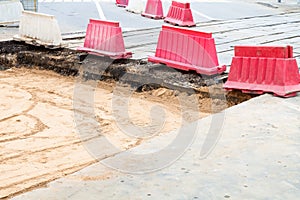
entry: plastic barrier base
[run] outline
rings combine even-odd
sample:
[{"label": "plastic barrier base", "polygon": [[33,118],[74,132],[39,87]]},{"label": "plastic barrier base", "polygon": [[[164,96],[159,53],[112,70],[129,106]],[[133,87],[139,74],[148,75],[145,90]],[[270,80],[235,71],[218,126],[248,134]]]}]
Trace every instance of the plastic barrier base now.
[{"label": "plastic barrier base", "polygon": [[291,86],[284,86],[284,88],[280,86],[268,86],[267,88],[265,84],[257,84],[249,85],[248,83],[244,83],[229,81],[228,80],[224,86],[224,88],[228,91],[236,90],[240,90],[244,93],[251,94],[256,94],[260,95],[266,93],[271,93],[275,96],[288,98],[289,97],[293,97],[297,95],[297,92],[300,92],[300,84],[299,86],[295,85]]},{"label": "plastic barrier base", "polygon": [[165,18],[162,16],[155,15],[144,13],[140,14],[144,17],[146,17],[152,19],[156,19],[157,20]]},{"label": "plastic barrier base", "polygon": [[194,71],[198,73],[198,74],[202,74],[209,75],[209,76],[223,73],[226,69],[226,67],[225,65],[221,66],[217,66],[213,68],[208,68],[210,69],[203,67],[195,66],[191,64],[188,64],[170,60],[156,57],[154,56],[149,56],[148,59],[149,62],[164,64],[170,67],[185,71]]},{"label": "plastic barrier base", "polygon": [[79,51],[88,52],[90,54],[98,56],[102,56],[102,57],[106,56],[111,58],[112,59],[128,59],[132,57],[132,52],[121,52],[117,53],[105,51],[97,50],[89,48],[82,47],[78,47],[77,50]]},{"label": "plastic barrier base", "polygon": [[26,42],[24,43],[29,44],[35,46],[42,46],[48,49],[56,49],[68,47],[68,44],[63,42],[59,43],[61,44],[56,44],[48,43],[38,39],[35,39],[27,37],[22,37],[18,35],[14,35],[16,36],[13,36],[13,40],[21,42]]}]

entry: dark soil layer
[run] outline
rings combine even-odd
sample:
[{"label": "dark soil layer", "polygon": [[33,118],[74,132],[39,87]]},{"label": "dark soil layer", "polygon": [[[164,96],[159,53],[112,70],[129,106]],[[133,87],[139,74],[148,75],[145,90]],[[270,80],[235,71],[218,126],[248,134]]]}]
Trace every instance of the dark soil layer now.
[{"label": "dark soil layer", "polygon": [[[223,80],[226,75],[214,76],[202,76],[193,72],[189,72],[177,70],[168,67],[164,65],[153,64],[142,60],[112,60],[108,58],[90,55],[67,49],[60,49],[50,50],[43,47],[37,47],[20,42],[10,41],[0,43],[0,70],[5,70],[14,67],[18,67],[37,68],[41,69],[52,70],[62,75],[69,76],[82,76],[82,78],[87,80],[91,79],[96,80],[109,81],[114,80],[122,83],[129,84],[138,91],[144,91],[163,87],[187,93],[198,93],[204,98],[217,98],[222,99],[226,98],[230,106],[243,102],[253,97],[253,95],[244,94],[236,91],[228,92],[222,90],[222,86]],[[209,89],[210,87],[218,88],[213,90]]]}]

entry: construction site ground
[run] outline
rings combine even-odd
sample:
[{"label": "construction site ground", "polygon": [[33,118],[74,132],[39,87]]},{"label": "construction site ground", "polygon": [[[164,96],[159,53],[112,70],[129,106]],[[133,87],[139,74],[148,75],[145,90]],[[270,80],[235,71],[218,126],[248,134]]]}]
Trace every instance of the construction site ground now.
[{"label": "construction site ground", "polygon": [[[222,77],[205,77],[190,73],[169,69],[165,66],[146,63],[146,57],[155,53],[160,27],[125,31],[124,38],[127,50],[134,52],[133,60],[112,61],[76,52],[75,48],[83,44],[83,39],[81,33],[63,35],[64,40],[69,43],[69,49],[48,50],[41,47],[35,47],[22,43],[10,41],[12,36],[18,32],[16,27],[1,27],[0,32],[0,85],[1,89],[0,100],[0,199],[12,198],[18,199],[160,199],[297,199],[300,194],[300,155],[299,150],[300,132],[300,97],[286,98],[275,97],[271,94],[257,95],[244,94],[238,91],[228,92],[222,89]],[[273,15],[258,16],[234,20],[223,20],[198,23],[194,29],[213,33],[216,43],[220,64],[230,65],[234,45],[292,45],[299,66],[300,60],[300,12],[296,8]],[[165,147],[174,140],[178,129],[182,130],[190,140],[187,147],[177,156],[172,154],[152,160],[136,160],[128,161],[128,152],[150,154],[155,150]],[[124,128],[131,125],[147,127],[144,132],[152,137],[134,137],[124,134]],[[91,144],[100,139],[108,140],[115,148],[100,147],[103,151],[96,155]],[[82,130],[94,131],[93,119],[101,130],[101,135],[82,135]],[[92,122],[78,119],[83,116],[90,119],[92,113]],[[162,114],[163,109],[163,122],[154,119]],[[157,165],[173,157],[170,163]],[[125,106],[119,97],[126,99]],[[129,115],[122,113],[125,107]],[[92,103],[92,112],[87,106]]]}]

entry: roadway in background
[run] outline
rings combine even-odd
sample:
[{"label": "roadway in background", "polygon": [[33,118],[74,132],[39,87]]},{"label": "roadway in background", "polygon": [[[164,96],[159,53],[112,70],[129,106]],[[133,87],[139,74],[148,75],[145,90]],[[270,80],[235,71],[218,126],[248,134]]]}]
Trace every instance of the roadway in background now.
[{"label": "roadway in background", "polygon": [[[102,9],[107,20],[119,21],[124,31],[158,27],[165,23],[161,20],[155,20],[142,17],[138,14],[128,12],[123,8],[117,7],[114,0],[39,0],[39,12],[55,15],[60,25],[62,32],[72,32],[81,30],[85,30],[90,18],[99,18],[99,4]],[[200,23],[215,20],[224,20],[244,18],[263,15],[272,15],[280,13],[281,10],[254,3],[242,1],[230,0],[211,0],[213,1],[205,0],[196,0],[191,2],[191,6],[193,13],[195,23],[202,24]],[[166,14],[168,7],[168,3],[165,3],[165,7],[164,11]]]}]

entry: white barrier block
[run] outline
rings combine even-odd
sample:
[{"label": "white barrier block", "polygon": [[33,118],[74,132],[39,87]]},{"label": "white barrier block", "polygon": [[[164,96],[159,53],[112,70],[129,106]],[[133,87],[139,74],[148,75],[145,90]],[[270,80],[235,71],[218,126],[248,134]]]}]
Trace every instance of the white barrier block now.
[{"label": "white barrier block", "polygon": [[18,22],[20,21],[21,13],[22,15],[23,8],[22,4],[17,0],[13,1],[0,1],[0,24],[6,24]]},{"label": "white barrier block", "polygon": [[143,12],[144,12],[146,5],[147,0],[129,0],[128,6],[126,8],[127,11],[136,13],[141,14]]},{"label": "white barrier block", "polygon": [[42,45],[50,48],[58,48],[63,46],[62,38],[60,29],[58,25],[57,21],[54,16],[45,14],[32,12],[28,11],[23,11],[22,14],[21,21],[20,19],[19,35],[15,36],[14,35],[14,39],[20,41],[24,41],[31,44],[38,45]]},{"label": "white barrier block", "polygon": [[164,16],[167,16],[169,10],[172,3],[172,0],[162,0],[162,3]]}]

